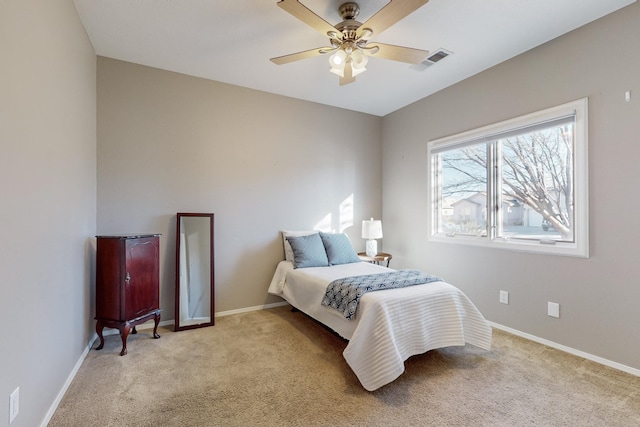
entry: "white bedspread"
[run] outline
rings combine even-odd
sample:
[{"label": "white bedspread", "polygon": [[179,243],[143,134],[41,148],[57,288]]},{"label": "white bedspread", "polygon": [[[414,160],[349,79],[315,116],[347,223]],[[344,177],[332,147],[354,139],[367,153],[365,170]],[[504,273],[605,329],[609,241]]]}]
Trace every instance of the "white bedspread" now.
[{"label": "white bedspread", "polygon": [[342,354],[366,390],[373,391],[393,381],[404,372],[404,361],[413,355],[420,354],[433,349],[451,346],[462,346],[468,343],[490,351],[492,329],[477,309],[461,290],[445,282],[439,282],[367,293],[361,298],[355,318],[351,321],[346,319],[337,311],[320,304],[327,286],[331,281],[343,277],[389,271],[387,268],[365,262],[326,267],[295,269],[290,261],[281,261],[277,268],[269,288],[269,293],[282,297],[295,307],[334,330],[350,342]]}]

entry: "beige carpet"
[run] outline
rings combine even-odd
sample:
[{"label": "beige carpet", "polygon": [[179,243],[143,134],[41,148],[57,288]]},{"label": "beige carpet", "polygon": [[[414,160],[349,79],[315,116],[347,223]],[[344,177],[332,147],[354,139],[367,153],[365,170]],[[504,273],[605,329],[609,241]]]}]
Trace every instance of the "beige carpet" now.
[{"label": "beige carpet", "polygon": [[491,353],[468,346],[434,351],[410,358],[406,363],[406,372],[394,382],[374,392],[364,391],[341,355],[347,343],[300,312],[291,312],[289,306],[217,318],[214,327],[176,333],[160,327],[161,339],[150,339],[150,330],[142,330],[128,339],[128,355],[119,357],[121,343],[118,335],[106,336],[104,350],[91,350],[48,426],[443,426],[640,426],[640,378],[495,330]]}]

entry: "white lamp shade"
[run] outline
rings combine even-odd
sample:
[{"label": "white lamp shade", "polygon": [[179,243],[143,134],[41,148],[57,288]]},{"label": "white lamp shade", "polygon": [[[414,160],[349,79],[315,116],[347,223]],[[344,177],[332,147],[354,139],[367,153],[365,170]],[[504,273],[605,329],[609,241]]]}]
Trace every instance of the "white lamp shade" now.
[{"label": "white lamp shade", "polygon": [[375,220],[372,218],[369,220],[362,220],[362,238],[367,239],[379,239],[383,237],[382,227],[381,224],[381,220]]},{"label": "white lamp shade", "polygon": [[344,77],[344,66],[340,68],[338,67],[332,67],[330,70],[330,72],[335,74],[341,77]]},{"label": "white lamp shade", "polygon": [[366,71],[366,68],[362,67],[363,68],[354,68],[352,65],[352,76],[354,77],[360,74],[365,71]]},{"label": "white lamp shade", "polygon": [[339,50],[334,53],[334,54],[330,56],[329,61],[330,65],[334,68],[344,68],[344,64],[346,63],[347,55],[345,51],[343,50]]},{"label": "white lamp shade", "polygon": [[339,50],[329,57],[329,62],[331,66],[330,72],[331,72],[341,77],[344,77],[344,70],[346,63],[346,58],[347,58],[346,54],[343,50]]},{"label": "white lamp shade", "polygon": [[360,50],[356,50],[352,52],[351,56],[351,60],[352,66],[354,70],[360,69],[364,69],[368,62],[368,57]]}]

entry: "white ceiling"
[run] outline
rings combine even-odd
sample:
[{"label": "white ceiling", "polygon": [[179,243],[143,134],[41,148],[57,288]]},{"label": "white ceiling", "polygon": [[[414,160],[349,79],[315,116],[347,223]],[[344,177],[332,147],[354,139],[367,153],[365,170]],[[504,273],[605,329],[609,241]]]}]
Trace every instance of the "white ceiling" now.
[{"label": "white ceiling", "polygon": [[[434,51],[443,48],[455,54],[421,72],[407,64],[371,57],[366,72],[357,77],[355,83],[339,87],[338,77],[330,73],[327,58],[322,56],[282,65],[272,64],[270,58],[328,45],[329,39],[276,6],[277,0],[74,0],[81,19],[98,55],[268,92],[381,116],[385,115],[631,3],[636,0],[433,0],[382,33],[373,37],[372,41]],[[347,0],[300,0],[303,4],[333,25],[341,21],[336,9]],[[361,13],[356,20],[364,22],[386,4],[388,0],[359,0]]]}]

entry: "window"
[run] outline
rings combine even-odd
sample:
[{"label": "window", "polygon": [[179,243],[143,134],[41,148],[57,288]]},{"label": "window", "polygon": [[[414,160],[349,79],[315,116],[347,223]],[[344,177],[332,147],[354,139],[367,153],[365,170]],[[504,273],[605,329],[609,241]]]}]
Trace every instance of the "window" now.
[{"label": "window", "polygon": [[588,209],[587,98],[460,134],[429,142],[428,151],[431,184],[428,198],[431,209],[429,221],[430,240],[584,257],[588,257]]}]

